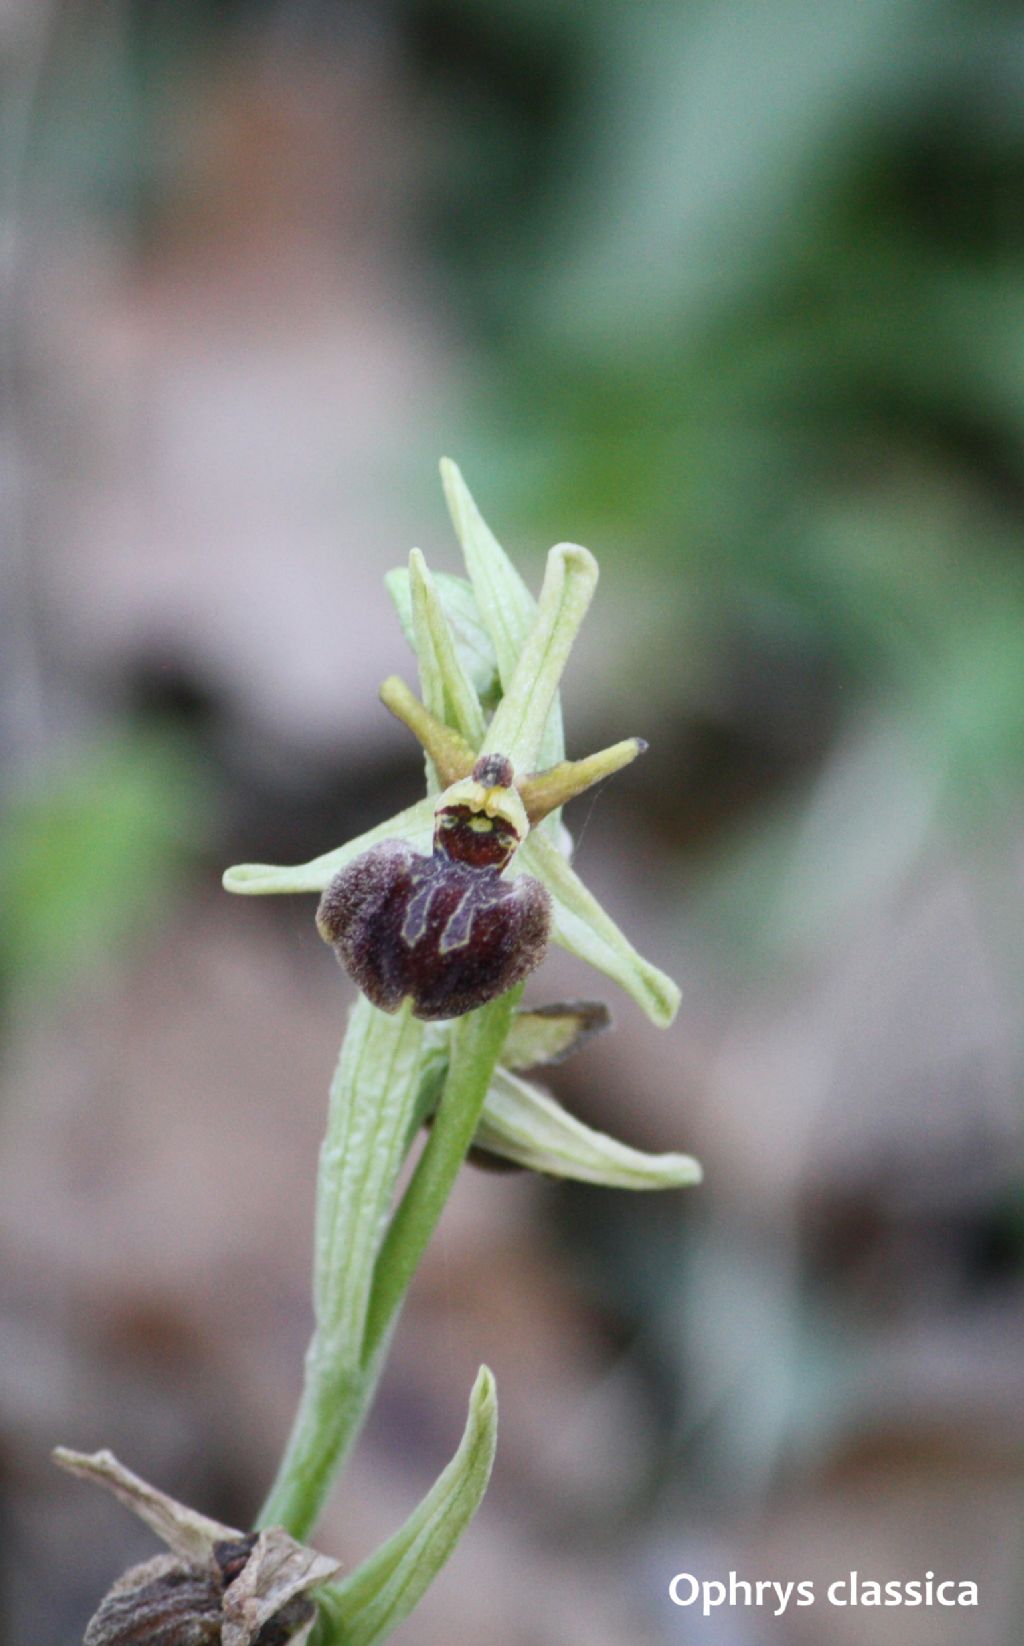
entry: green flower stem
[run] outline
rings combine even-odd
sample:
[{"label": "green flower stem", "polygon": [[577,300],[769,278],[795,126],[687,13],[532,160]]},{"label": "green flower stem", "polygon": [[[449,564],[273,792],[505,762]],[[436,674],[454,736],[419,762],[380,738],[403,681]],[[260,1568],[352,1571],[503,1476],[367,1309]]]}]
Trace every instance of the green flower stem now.
[{"label": "green flower stem", "polygon": [[382,1239],[381,1232],[400,1167],[415,1128],[416,1102],[427,1057],[424,1026],[405,1010],[391,1018],[361,998],[354,1009],[332,1087],[328,1129],[320,1156],[314,1274],[315,1332],[307,1355],[303,1393],[279,1474],[259,1517],[260,1527],[282,1526],[298,1539],[308,1539],[371,1405],[398,1310],[472,1141],[521,988],[456,1021],[452,1029],[449,1067],[433,1127],[407,1189]]},{"label": "green flower stem", "polygon": [[371,1374],[408,1286],[442,1212],[472,1141],[522,987],[518,987],[455,1022],[452,1028],[448,1073],[429,1137],[404,1196],[390,1224],[377,1261],[363,1345],[363,1365]]}]

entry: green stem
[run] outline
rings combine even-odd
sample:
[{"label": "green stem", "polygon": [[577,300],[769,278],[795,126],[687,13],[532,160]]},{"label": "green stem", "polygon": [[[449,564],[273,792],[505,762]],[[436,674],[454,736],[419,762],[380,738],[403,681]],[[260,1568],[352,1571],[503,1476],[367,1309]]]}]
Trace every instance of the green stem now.
[{"label": "green stem", "polygon": [[521,986],[456,1021],[452,1029],[449,1064],[443,1092],[426,1145],[403,1198],[392,1219],[378,1257],[363,1343],[362,1364],[372,1374],[406,1291],[451,1192],[460,1167],[472,1143],[483,1106],[510,1024],[513,1010],[522,992]]},{"label": "green stem", "polygon": [[416,1099],[424,1069],[423,1025],[405,1013],[391,1019],[361,1000],[354,1011],[332,1087],[329,1121],[320,1161],[314,1294],[317,1326],[307,1354],[303,1392],[282,1463],[258,1522],[261,1527],[281,1525],[300,1541],[308,1539],[370,1407],[400,1304],[450,1193],[472,1140],[521,988],[458,1020],[453,1026],[448,1071],[432,1130],[406,1191],[381,1239],[380,1230],[415,1120]]},{"label": "green stem", "polygon": [[309,1538],[361,1424],[365,1408],[362,1377],[357,1372],[332,1364],[317,1332],[307,1353],[304,1385],[292,1432],[275,1482],[257,1519],[257,1529],[282,1526],[299,1542]]}]

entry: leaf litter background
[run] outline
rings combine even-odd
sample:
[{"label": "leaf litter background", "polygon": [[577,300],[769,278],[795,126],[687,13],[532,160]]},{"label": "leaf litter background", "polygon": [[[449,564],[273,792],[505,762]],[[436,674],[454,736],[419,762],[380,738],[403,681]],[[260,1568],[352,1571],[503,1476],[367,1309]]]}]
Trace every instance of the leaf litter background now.
[{"label": "leaf litter background", "polygon": [[[47,1463],[51,1444],[112,1445],[139,1472],[218,1517],[244,1523],[264,1491],[291,1413],[306,1334],[313,1166],[348,987],[313,931],[311,902],[235,903],[218,889],[225,863],[310,857],[419,791],[419,756],[375,702],[380,678],[412,669],[381,580],[418,542],[436,569],[457,569],[435,470],[442,451],[457,457],[488,519],[537,584],[543,549],[568,536],[599,553],[604,581],[565,696],[572,754],[637,731],[652,752],[572,819],[588,884],[685,989],[680,1020],[663,1036],[561,954],[534,980],[533,997],[606,992],[619,1028],[556,1076],[563,1100],[643,1147],[693,1149],[708,1171],[700,1191],[649,1199],[467,1172],[408,1305],[380,1405],[318,1541],[349,1564],[399,1523],[452,1449],[478,1361],[497,1372],[503,1423],[494,1487],[472,1535],[405,1634],[424,1645],[485,1637],[499,1646],[1015,1643],[1024,1606],[1020,951],[1024,715],[1024,12],[1017,4],[726,0],[644,6],[408,0],[384,4],[3,1],[2,562],[0,625],[2,1063],[0,1067],[0,1639],[73,1643],[107,1581],[150,1543]],[[935,1571],[981,1583],[979,1612],[679,1613],[665,1598],[675,1570],[828,1581],[852,1568],[881,1578]]]}]

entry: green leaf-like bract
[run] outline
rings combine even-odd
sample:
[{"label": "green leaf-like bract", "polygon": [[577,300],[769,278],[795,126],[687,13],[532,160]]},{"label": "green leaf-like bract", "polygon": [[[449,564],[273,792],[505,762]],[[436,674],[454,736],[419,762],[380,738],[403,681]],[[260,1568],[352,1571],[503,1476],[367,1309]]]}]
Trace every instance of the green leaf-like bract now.
[{"label": "green leaf-like bract", "polygon": [[688,1186],[701,1182],[702,1170],[696,1159],[679,1153],[647,1154],[591,1128],[563,1108],[549,1093],[504,1069],[498,1069],[489,1089],[475,1137],[476,1146],[533,1171],[566,1179],[628,1190],[653,1190]]},{"label": "green leaf-like bract", "polygon": [[488,1483],[495,1451],[497,1423],[496,1391],[492,1374],[483,1366],[473,1387],[465,1430],[457,1452],[425,1498],[398,1532],[377,1550],[341,1584],[328,1587],[317,1594],[321,1615],[315,1646],[377,1646],[407,1617],[450,1557],[477,1510]]},{"label": "green leaf-like bract", "polygon": [[380,1012],[361,996],[354,1006],[331,1089],[327,1132],[321,1149],[316,1216],[313,1294],[316,1330],[308,1352],[303,1396],[279,1475],[261,1514],[261,1525],[282,1524],[298,1538],[309,1534],[340,1464],[364,1417],[369,1383],[362,1350],[383,1228],[399,1171],[410,1141],[423,1065],[424,1026],[405,1009],[391,1017]]}]

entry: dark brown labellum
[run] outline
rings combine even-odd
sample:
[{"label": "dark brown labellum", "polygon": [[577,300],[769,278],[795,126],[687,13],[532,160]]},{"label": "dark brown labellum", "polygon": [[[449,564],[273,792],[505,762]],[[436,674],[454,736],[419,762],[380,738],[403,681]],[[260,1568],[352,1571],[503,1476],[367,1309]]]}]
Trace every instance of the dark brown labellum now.
[{"label": "dark brown labellum", "polygon": [[427,1020],[457,1017],[486,1003],[522,980],[539,964],[546,951],[550,921],[550,899],[543,885],[528,875],[505,881],[499,875],[518,843],[514,831],[501,818],[486,818],[463,807],[454,807],[439,815],[433,856],[423,856],[401,841],[383,841],[342,870],[324,891],[317,917],[318,927],[360,988],[381,1010],[396,1011],[405,998],[412,998],[414,1015]]}]

